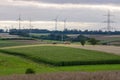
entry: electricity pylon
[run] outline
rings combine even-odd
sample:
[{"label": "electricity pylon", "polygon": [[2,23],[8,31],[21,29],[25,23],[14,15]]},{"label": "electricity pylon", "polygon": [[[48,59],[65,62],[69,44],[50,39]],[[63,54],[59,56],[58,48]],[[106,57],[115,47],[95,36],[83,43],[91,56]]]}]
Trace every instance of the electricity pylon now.
[{"label": "electricity pylon", "polygon": [[107,23],[107,31],[109,35],[112,29],[111,23],[115,23],[111,20],[111,18],[113,15],[112,16],[110,10],[108,10],[107,15],[105,15],[107,18],[108,19],[104,22]]}]

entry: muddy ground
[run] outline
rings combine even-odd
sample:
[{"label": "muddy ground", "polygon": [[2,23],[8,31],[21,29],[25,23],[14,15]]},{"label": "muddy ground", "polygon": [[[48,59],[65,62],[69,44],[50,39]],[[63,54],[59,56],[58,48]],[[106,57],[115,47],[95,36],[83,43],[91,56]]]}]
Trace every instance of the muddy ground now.
[{"label": "muddy ground", "polygon": [[33,74],[29,75],[14,75],[2,77],[0,77],[0,80],[120,80],[120,71],[115,71],[113,72],[92,72],[94,73],[90,72],[92,73],[88,72],[67,72],[55,73],[41,74],[37,74],[33,75],[35,74],[31,75]]}]

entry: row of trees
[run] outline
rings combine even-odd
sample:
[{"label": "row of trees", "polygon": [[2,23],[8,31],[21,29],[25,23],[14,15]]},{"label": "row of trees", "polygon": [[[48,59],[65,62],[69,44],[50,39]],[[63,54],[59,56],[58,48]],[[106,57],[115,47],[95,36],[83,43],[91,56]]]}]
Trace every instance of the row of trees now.
[{"label": "row of trees", "polygon": [[104,35],[105,34],[118,35],[120,35],[120,31],[109,32],[105,31],[106,32],[102,31],[89,31],[87,30],[83,31],[74,29],[76,30],[67,30],[67,29],[63,31],[52,31],[41,29],[23,29],[19,30],[15,29],[11,29],[9,32],[13,34],[16,33],[21,32],[34,33],[51,33],[64,34],[92,34],[90,35],[96,34],[94,35],[99,34]]},{"label": "row of trees", "polygon": [[93,39],[95,38],[91,38],[88,40],[81,40],[80,42],[83,47],[85,45],[87,41],[92,45],[95,45],[99,43],[99,40]]},{"label": "row of trees", "polygon": [[0,33],[4,33],[5,31],[2,29],[0,29]]},{"label": "row of trees", "polygon": [[9,32],[10,35],[17,35],[27,37],[29,36],[29,30],[23,30],[11,29]]}]

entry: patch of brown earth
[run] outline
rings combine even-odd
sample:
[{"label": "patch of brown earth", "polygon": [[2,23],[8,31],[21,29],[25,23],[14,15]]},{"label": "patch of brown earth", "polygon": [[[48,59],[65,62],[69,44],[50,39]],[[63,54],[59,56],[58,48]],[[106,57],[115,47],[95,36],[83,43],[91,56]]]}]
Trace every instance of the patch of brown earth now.
[{"label": "patch of brown earth", "polygon": [[41,74],[31,75],[33,74],[29,75],[14,75],[10,76],[0,77],[0,80],[120,80],[120,71],[115,71],[117,72],[96,72],[92,73],[86,72],[67,72],[55,73]]}]

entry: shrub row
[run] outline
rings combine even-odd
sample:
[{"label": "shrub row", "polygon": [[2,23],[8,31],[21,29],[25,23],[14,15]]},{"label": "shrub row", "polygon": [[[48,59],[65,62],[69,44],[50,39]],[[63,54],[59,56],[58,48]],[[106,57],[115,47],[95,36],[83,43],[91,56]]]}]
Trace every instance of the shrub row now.
[{"label": "shrub row", "polygon": [[117,60],[113,59],[115,60],[102,60],[98,61],[100,60],[96,61],[58,61],[54,62],[56,61],[52,61],[42,58],[36,58],[29,55],[24,54],[15,52],[12,52],[4,50],[0,50],[0,52],[12,55],[20,56],[25,58],[29,59],[38,63],[42,63],[49,64],[55,66],[68,66],[81,65],[91,65],[104,64],[120,64],[120,59],[115,59]]}]

